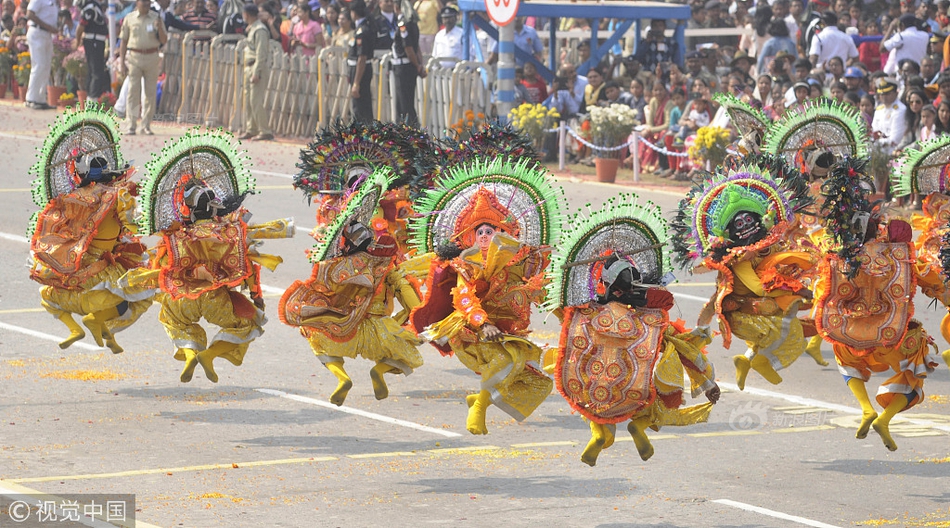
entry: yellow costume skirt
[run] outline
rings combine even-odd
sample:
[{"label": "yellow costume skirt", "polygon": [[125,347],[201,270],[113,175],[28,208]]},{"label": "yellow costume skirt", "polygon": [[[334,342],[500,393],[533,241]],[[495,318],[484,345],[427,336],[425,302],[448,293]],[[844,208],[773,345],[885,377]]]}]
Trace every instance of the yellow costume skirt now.
[{"label": "yellow costume skirt", "polygon": [[738,311],[725,314],[734,335],[747,342],[749,349],[745,354],[750,360],[757,355],[761,355],[767,358],[773,368],[777,371],[787,367],[793,363],[804,351],[806,344],[801,323],[797,318],[796,310],[790,310],[788,314],[781,314],[770,316],[746,314]]},{"label": "yellow costume skirt", "polygon": [[481,342],[472,344],[463,342],[461,347],[453,347],[455,354],[466,367],[482,376],[481,389],[489,392],[493,404],[519,421],[525,420],[547,397],[551,393],[554,384],[552,379],[542,371],[538,364],[542,350],[529,340],[506,335],[500,342]]},{"label": "yellow costume skirt", "polygon": [[371,361],[384,363],[400,370],[403,374],[408,375],[423,364],[423,358],[416,347],[425,342],[403,327],[390,317],[369,314],[359,324],[352,338],[344,342],[334,341],[321,332],[305,327],[301,328],[301,332],[308,340],[315,355],[324,363],[337,361],[341,358],[355,358],[359,356]]},{"label": "yellow costume skirt", "polygon": [[151,306],[155,291],[149,288],[129,286],[125,276],[127,271],[121,265],[113,263],[83,283],[81,290],[68,290],[51,286],[40,286],[41,305],[56,318],[65,313],[85,315],[116,307],[124,301],[128,301],[128,308],[120,317],[108,320],[105,325],[114,334],[132,325]]},{"label": "yellow costume skirt", "polygon": [[895,395],[907,395],[913,392],[917,394],[904,410],[908,409],[924,399],[923,384],[928,374],[934,371],[938,364],[934,357],[930,353],[932,342],[918,322],[914,320],[904,339],[898,347],[892,348],[879,347],[866,351],[857,351],[849,347],[836,344],[833,347],[837,364],[842,375],[860,379],[867,382],[873,372],[883,372],[889,369],[896,373],[880,385],[875,399],[883,407],[887,407]]},{"label": "yellow costume skirt", "polygon": [[262,326],[266,321],[263,311],[257,310],[254,318],[248,319],[237,316],[234,312],[234,308],[227,288],[218,288],[202,295],[197,299],[180,298],[176,300],[166,293],[160,293],[157,298],[162,306],[159,319],[177,349],[175,359],[183,361],[187,358],[180,351],[183,347],[200,351],[205,350],[208,345],[206,331],[197,323],[203,318],[210,323],[222,327],[210,342],[222,341],[237,344],[235,350],[221,356],[237,366],[241,365],[244,356],[250,343],[264,332]]}]

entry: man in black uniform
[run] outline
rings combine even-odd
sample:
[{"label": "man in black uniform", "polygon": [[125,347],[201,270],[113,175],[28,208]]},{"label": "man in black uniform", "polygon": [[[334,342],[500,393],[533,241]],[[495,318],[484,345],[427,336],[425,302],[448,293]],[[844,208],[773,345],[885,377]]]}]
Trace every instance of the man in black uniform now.
[{"label": "man in black uniform", "polygon": [[351,96],[353,100],[353,115],[356,120],[368,123],[374,119],[373,114],[371,89],[372,75],[372,61],[374,54],[377,31],[373,19],[369,15],[367,7],[364,0],[351,0],[350,7],[356,26],[354,37],[351,41],[347,62]]},{"label": "man in black uniform", "polygon": [[85,0],[82,5],[80,25],[77,30],[76,39],[77,43],[81,42],[87,59],[88,73],[86,80],[88,96],[91,100],[97,100],[104,92],[111,91],[111,84],[105,61],[105,48],[109,33],[107,20],[99,0]]},{"label": "man in black uniform", "polygon": [[[415,107],[415,100],[417,77],[426,78],[426,73],[419,47],[419,31],[418,26],[411,15],[402,14],[400,4],[395,2],[396,22],[396,29],[393,39],[393,58],[391,62],[395,79],[395,89],[396,115],[397,119],[405,119],[406,123],[412,126],[418,126],[418,118]],[[393,0],[381,0],[381,8],[386,2],[393,3]]]}]

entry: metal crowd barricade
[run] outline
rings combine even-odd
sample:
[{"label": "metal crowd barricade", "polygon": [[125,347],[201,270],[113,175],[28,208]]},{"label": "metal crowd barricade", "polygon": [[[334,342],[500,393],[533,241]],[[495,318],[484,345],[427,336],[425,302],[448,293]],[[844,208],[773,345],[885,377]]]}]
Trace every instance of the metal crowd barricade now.
[{"label": "metal crowd barricade", "polygon": [[243,84],[243,65],[240,61],[241,55],[238,51],[238,44],[244,40],[244,35],[218,35],[211,40],[210,47],[210,84],[209,97],[210,103],[204,121],[207,126],[224,126],[229,128],[233,125],[230,119],[240,109],[236,108],[240,99],[235,98],[235,93],[240,91]]},{"label": "metal crowd barricade", "polygon": [[167,41],[163,48],[163,62],[166,75],[162,85],[162,97],[156,113],[160,115],[176,115],[181,101],[182,45],[183,33],[169,31]]},{"label": "metal crowd barricade", "polygon": [[315,126],[309,129],[312,134],[316,129],[328,126],[338,118],[345,120],[349,119],[351,115],[348,74],[346,61],[347,49],[340,47],[328,47],[320,51],[318,65],[318,86],[317,90],[318,120]]},{"label": "metal crowd barricade", "polygon": [[197,116],[204,116],[209,112],[210,104],[208,99],[211,83],[211,40],[197,40],[198,39],[215,37],[215,32],[201,30],[186,33],[182,41],[182,92],[181,103],[177,112],[179,122],[200,124],[203,120]]}]

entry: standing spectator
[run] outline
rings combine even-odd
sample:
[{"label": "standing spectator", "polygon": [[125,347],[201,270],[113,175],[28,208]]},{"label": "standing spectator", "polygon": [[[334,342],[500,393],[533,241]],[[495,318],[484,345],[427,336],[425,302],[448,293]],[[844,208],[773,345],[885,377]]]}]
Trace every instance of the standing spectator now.
[{"label": "standing spectator", "polygon": [[190,24],[206,30],[214,30],[216,23],[216,16],[207,10],[205,0],[192,0],[190,8],[182,15],[182,20]]},{"label": "standing spectator", "polygon": [[[513,22],[514,26],[514,45],[518,49],[540,61],[543,50],[543,46],[536,30],[532,27],[525,25],[524,21],[524,17],[516,17]],[[490,55],[486,62],[493,65],[498,59],[498,43],[496,39],[492,45]],[[516,66],[523,66],[526,61],[516,55],[515,60]]]},{"label": "standing spectator", "polygon": [[80,23],[77,32],[77,46],[82,45],[86,58],[88,71],[86,84],[89,98],[96,101],[104,93],[111,90],[109,73],[106,68],[105,55],[105,47],[108,40],[108,27],[107,20],[99,0],[85,0],[82,6]]},{"label": "standing spectator", "polygon": [[61,37],[71,41],[75,40],[75,33],[71,13],[68,9],[60,9],[57,20],[58,33]]},{"label": "standing spectator", "polygon": [[439,31],[439,20],[440,4],[439,0],[417,0],[414,5],[414,9],[419,20],[418,21],[420,36],[420,49],[423,56],[432,55],[435,36]]},{"label": "standing spectator", "polygon": [[[794,74],[793,83],[803,83],[806,88],[808,88],[807,80],[811,67],[811,62],[806,58],[801,58],[795,61]],[[785,92],[785,106],[790,107],[801,102],[795,93],[795,87],[794,84]],[[806,90],[805,98],[808,95]]]},{"label": "standing spectator", "polygon": [[311,18],[312,10],[308,4],[302,3],[298,5],[298,13],[301,20],[293,27],[293,37],[290,41],[290,46],[292,51],[299,50],[302,55],[311,57],[316,55],[317,50],[324,46],[324,42],[321,25],[316,21]]},{"label": "standing spectator", "polygon": [[[128,92],[127,121],[126,135],[136,134],[136,120],[141,114],[142,120],[142,132],[147,135],[154,135],[149,126],[154,113],[157,94],[157,83],[160,70],[159,48],[168,40],[164,22],[158,14],[150,11],[148,0],[137,0],[136,9],[124,18],[120,35],[121,41],[119,69],[126,72],[129,86]],[[142,103],[143,93],[145,99],[143,112]]]},{"label": "standing spectator", "polygon": [[341,8],[338,20],[339,31],[334,35],[332,45],[338,47],[350,48],[351,44],[350,41],[353,40],[354,30],[354,25],[351,16],[350,10],[346,8]]},{"label": "standing spectator", "polygon": [[155,0],[151,2],[151,10],[158,13],[165,27],[175,29],[184,32],[192,31],[202,29],[201,27],[187,22],[175,15],[171,6],[171,0]]},{"label": "standing spectator", "polygon": [[824,67],[827,61],[833,57],[839,57],[850,62],[858,58],[859,54],[852,38],[838,28],[838,17],[833,11],[827,11],[822,16],[822,20],[825,27],[813,39],[809,52],[809,56],[812,64],[817,67]]},{"label": "standing spectator", "polygon": [[[432,57],[437,58],[450,58],[461,61],[463,53],[462,43],[463,31],[457,24],[458,10],[453,6],[445,6],[441,11],[441,15],[444,26],[434,37],[432,52]],[[454,61],[442,61],[443,67],[453,67]]]},{"label": "standing spectator", "polygon": [[396,24],[397,29],[393,41],[393,57],[391,61],[395,83],[396,114],[399,119],[403,119],[411,126],[418,126],[419,122],[415,106],[417,78],[425,78],[427,74],[419,47],[419,30],[417,25],[410,16],[401,13],[401,5],[397,3],[394,8],[397,15]]},{"label": "standing spectator", "polygon": [[29,83],[27,89],[26,106],[33,109],[52,109],[46,102],[46,88],[49,82],[52,58],[53,36],[57,31],[56,25],[58,14],[58,8],[55,0],[30,0],[27,9],[27,17],[29,21],[29,26],[26,37],[30,53],[31,67]]},{"label": "standing spectator", "polygon": [[930,103],[924,91],[914,90],[907,95],[906,100],[906,108],[904,117],[906,126],[904,134],[895,147],[895,156],[902,150],[912,146],[919,140],[919,134],[922,116],[922,108]]},{"label": "standing spectator", "polygon": [[347,59],[349,80],[353,109],[353,117],[358,121],[369,124],[374,120],[371,90],[372,76],[372,61],[376,44],[377,29],[364,1],[360,0],[352,0],[350,6],[352,15],[355,19],[356,28]]},{"label": "standing spectator", "polygon": [[601,106],[607,107],[613,104],[619,104],[629,106],[630,94],[622,90],[617,82],[613,80],[611,80],[604,83],[604,87],[603,91],[606,97]]},{"label": "standing spectator", "polygon": [[285,37],[280,30],[282,24],[281,9],[280,3],[275,0],[269,0],[259,6],[259,16],[261,21],[268,30],[271,40],[280,43],[286,54],[290,51],[289,42],[289,37]]},{"label": "standing spectator", "polygon": [[[900,61],[904,59],[910,59],[916,62],[925,56],[930,35],[921,31],[917,27],[919,23],[915,16],[909,14],[901,16],[897,21],[892,23],[880,44],[881,51],[889,51],[887,62],[884,67],[884,72],[889,75],[893,75],[897,73]],[[895,31],[895,23],[899,24],[899,32]]]},{"label": "standing spectator", "polygon": [[785,21],[789,35],[796,39],[799,32],[799,23],[790,13],[790,4],[789,0],[775,0],[772,5],[773,13],[774,18]]},{"label": "standing spectator", "polygon": [[[883,65],[883,57],[879,42],[863,42],[858,46],[859,54],[859,60],[871,73],[882,70]],[[876,21],[872,19],[866,22],[863,36],[873,36],[880,35],[880,27]]]},{"label": "standing spectator", "polygon": [[[722,5],[719,0],[708,0],[705,6],[706,10],[706,20],[705,27],[710,29],[729,28],[734,27],[734,24],[722,17]],[[734,36],[721,36],[716,39],[723,46],[729,46],[736,47],[739,43],[738,37]]]},{"label": "standing spectator", "polygon": [[[705,28],[706,18],[705,6],[701,3],[693,3],[691,6],[691,17],[687,22],[686,29],[701,29]],[[686,47],[687,51],[695,51],[698,43],[698,37],[686,37]],[[665,20],[663,30],[665,31]],[[648,68],[652,70],[654,68]]]},{"label": "standing spectator", "polygon": [[876,89],[880,103],[875,109],[872,124],[872,136],[876,144],[880,146],[888,156],[892,154],[896,146],[903,138],[906,128],[906,107],[897,98],[897,80],[885,77],[877,80]]},{"label": "standing spectator", "polygon": [[797,52],[795,41],[789,36],[787,26],[782,20],[777,19],[773,19],[768,26],[767,34],[771,36],[762,46],[757,55],[757,71],[761,73],[768,71],[768,66],[773,59],[782,51],[794,56]]},{"label": "standing spectator", "polygon": [[273,135],[269,128],[264,106],[264,102],[267,85],[267,80],[270,70],[270,42],[269,31],[259,18],[259,8],[254,4],[248,4],[244,6],[243,17],[247,25],[247,45],[244,51],[244,69],[245,91],[244,97],[245,127],[245,133],[239,138],[243,140],[250,139],[258,141],[274,139]]},{"label": "standing spectator", "polygon": [[523,79],[521,83],[526,89],[528,96],[526,102],[537,104],[545,100],[548,96],[546,83],[537,70],[534,64],[530,62],[526,62],[523,68]]},{"label": "standing spectator", "polygon": [[650,29],[645,40],[640,43],[637,53],[637,57],[640,64],[647,71],[652,72],[656,70],[658,65],[665,62],[671,63],[675,61],[679,51],[678,45],[674,39],[665,36],[666,24],[666,20],[662,19],[652,19]]},{"label": "standing spectator", "polygon": [[926,85],[931,85],[936,84],[939,75],[937,66],[938,66],[939,59],[935,56],[924,56],[920,62],[920,75],[924,80]]},{"label": "standing spectator", "polygon": [[824,70],[825,70],[825,77],[824,82],[825,86],[830,87],[833,83],[841,82],[845,73],[844,65],[841,57],[836,56],[831,58],[826,62]]},{"label": "standing spectator", "polygon": [[645,84],[636,78],[630,81],[630,97],[628,101],[628,105],[637,112],[637,120],[641,123],[645,123],[645,108],[647,104],[647,101],[645,97]]},{"label": "standing spectator", "polygon": [[324,40],[332,42],[332,41],[339,30],[339,18],[340,8],[337,4],[333,3],[326,8],[326,16],[324,17],[323,26]]},{"label": "standing spectator", "polygon": [[772,19],[772,8],[765,4],[755,8],[755,14],[752,18],[752,22],[746,26],[746,33],[742,35],[742,39],[739,42],[739,49],[748,53],[750,57],[757,57],[761,62],[762,50],[771,37],[776,36],[771,30],[773,20],[778,23],[784,26],[780,32],[788,36],[788,26],[785,25],[785,21],[777,18]]}]

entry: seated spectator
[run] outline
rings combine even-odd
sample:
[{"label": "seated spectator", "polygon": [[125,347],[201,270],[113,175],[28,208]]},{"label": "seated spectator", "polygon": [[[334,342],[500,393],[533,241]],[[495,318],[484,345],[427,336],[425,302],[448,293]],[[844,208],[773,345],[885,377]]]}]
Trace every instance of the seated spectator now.
[{"label": "seated spectator", "polygon": [[681,130],[681,126],[679,123],[683,116],[686,100],[686,93],[681,89],[677,88],[672,93],[670,101],[668,105],[669,113],[669,125],[667,135],[674,139]]},{"label": "seated spectator", "polygon": [[705,98],[700,94],[694,92],[693,99],[684,115],[679,121],[680,129],[677,134],[675,144],[682,145],[688,136],[695,133],[698,129],[709,125],[711,118],[709,106]]},{"label": "seated spectator", "polygon": [[644,85],[640,80],[636,78],[630,81],[630,88],[628,104],[631,108],[637,111],[637,120],[641,123],[645,123],[645,117],[644,110],[647,104],[647,101],[645,97],[645,89]]},{"label": "seated spectator", "polygon": [[932,105],[927,103],[921,110],[920,128],[918,134],[918,142],[924,142],[935,138],[938,134],[936,127],[936,119],[937,109]]},{"label": "seated spectator", "polygon": [[806,81],[809,87],[809,94],[808,98],[812,99],[816,99],[820,98],[824,95],[823,88],[821,81],[813,77],[809,77]]},{"label": "seated spectator", "polygon": [[757,56],[757,72],[767,72],[770,64],[776,57],[779,53],[784,51],[787,55],[794,56],[797,52],[795,43],[788,33],[788,27],[782,19],[774,19],[769,23],[768,32],[771,36],[763,45]]},{"label": "seated spectator", "polygon": [[58,12],[57,27],[59,28],[59,32],[61,36],[67,39],[75,39],[75,29],[73,25],[71,12],[67,9],[63,9]]},{"label": "seated spectator", "polygon": [[564,75],[564,71],[560,70],[554,80],[550,94],[546,100],[542,103],[545,107],[557,110],[562,119],[566,120],[576,116],[580,111],[581,106],[583,99],[577,97],[574,93],[574,80]]},{"label": "seated spectator", "polygon": [[523,68],[519,67],[515,67],[515,81],[514,86],[515,90],[514,95],[514,106],[517,107],[525,103],[534,104],[534,102],[527,88],[524,84],[524,75]]},{"label": "seated spectator", "polygon": [[836,82],[831,85],[829,92],[831,97],[835,100],[839,102],[844,102],[847,91],[847,87],[844,83]]},{"label": "seated spectator", "polygon": [[860,109],[861,96],[856,93],[857,92],[849,91],[845,93],[843,101],[856,109]]},{"label": "seated spectator", "polygon": [[857,66],[848,67],[843,78],[848,91],[854,92],[861,96],[865,95],[867,92],[863,88],[863,83],[865,75],[863,71]]},{"label": "seated spectator", "polygon": [[588,84],[585,88],[584,93],[584,99],[586,107],[590,108],[594,106],[602,106],[601,102],[606,100],[606,95],[603,93],[604,79],[602,72],[597,68],[591,68],[588,72],[587,76]]},{"label": "seated spectator", "polygon": [[864,94],[861,98],[859,107],[862,115],[864,118],[868,127],[870,128],[872,124],[876,106],[876,103],[873,95],[869,94]]},{"label": "seated spectator", "polygon": [[534,104],[543,102],[548,96],[546,83],[537,70],[534,64],[530,62],[526,62],[522,68],[523,74],[523,78],[521,82],[529,96],[525,101]]},{"label": "seated spectator", "polygon": [[937,109],[935,127],[935,132],[938,134],[950,134],[950,100],[945,100],[936,105]]},{"label": "seated spectator", "polygon": [[[645,110],[646,124],[640,128],[640,133],[649,144],[659,145],[669,126],[669,113],[668,104],[670,96],[664,84],[657,80],[652,87],[652,97]],[[664,170],[669,168],[667,157],[661,156],[650,146],[640,143],[639,148],[639,158],[642,169],[647,172],[656,172],[658,166]]]},{"label": "seated spectator", "polygon": [[841,58],[836,56],[828,60],[824,69],[825,73],[824,86],[829,87],[836,82],[841,82],[845,73],[844,63]]},{"label": "seated spectator", "polygon": [[630,93],[622,90],[617,82],[613,80],[605,82],[603,90],[606,99],[598,104],[605,107],[615,104],[620,104],[628,106],[631,97]]},{"label": "seated spectator", "polygon": [[762,73],[758,75],[756,82],[756,89],[753,94],[754,97],[762,103],[763,109],[772,105],[773,101],[772,97],[773,85],[772,77],[767,73]]}]

